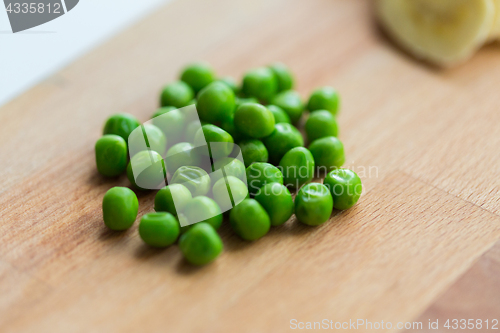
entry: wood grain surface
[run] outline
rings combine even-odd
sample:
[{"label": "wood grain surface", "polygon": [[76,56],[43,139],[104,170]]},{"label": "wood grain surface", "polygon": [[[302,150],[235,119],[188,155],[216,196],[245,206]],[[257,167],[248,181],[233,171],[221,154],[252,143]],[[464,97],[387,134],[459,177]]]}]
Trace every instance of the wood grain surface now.
[{"label": "wood grain surface", "polygon": [[[500,93],[500,48],[494,45],[484,48],[471,61],[455,69],[437,70],[410,58],[385,39],[373,22],[370,0],[210,0],[175,0],[0,109],[0,169],[2,184],[0,191],[0,332],[138,332],[278,332],[290,330],[290,321],[346,321],[359,319],[389,322],[413,321],[432,304],[500,238]],[[177,77],[179,69],[188,62],[201,59],[211,62],[220,74],[240,77],[245,70],[278,60],[287,63],[296,74],[298,89],[305,99],[313,88],[327,84],[338,88],[343,98],[339,121],[346,152],[346,165],[361,174],[365,192],[354,209],[333,215],[331,221],[317,228],[302,226],[293,219],[255,243],[247,243],[237,238],[225,224],[220,230],[226,249],[216,263],[197,269],[184,262],[176,245],[161,251],[148,248],[138,239],[137,225],[122,234],[107,230],[102,223],[101,201],[104,193],[114,185],[128,186],[127,178],[104,179],[95,171],[93,147],[109,114],[128,111],[145,121],[156,111],[159,87]],[[152,210],[154,193],[139,193],[140,215]]]}]

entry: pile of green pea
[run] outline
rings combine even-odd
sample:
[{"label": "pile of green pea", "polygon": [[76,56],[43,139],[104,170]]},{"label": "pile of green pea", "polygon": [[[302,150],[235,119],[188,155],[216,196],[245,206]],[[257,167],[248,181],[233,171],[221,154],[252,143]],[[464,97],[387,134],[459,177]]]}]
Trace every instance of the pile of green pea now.
[{"label": "pile of green pea", "polygon": [[[356,205],[361,193],[361,180],[354,171],[341,168],[345,160],[343,143],[338,139],[338,126],[336,118],[340,104],[339,92],[329,86],[313,90],[306,104],[294,89],[294,76],[286,65],[279,63],[247,71],[240,86],[232,77],[218,77],[212,67],[205,63],[193,63],[183,69],[179,80],[164,86],[160,96],[160,107],[151,117],[168,114],[163,122],[144,125],[143,131],[147,133],[151,150],[137,153],[131,158],[135,160],[154,158],[159,161],[172,154],[185,151],[186,160],[178,159],[166,165],[167,171],[173,174],[170,184],[157,192],[154,202],[155,211],[144,215],[140,221],[138,232],[144,243],[154,247],[166,247],[178,241],[181,252],[188,261],[197,265],[207,264],[219,256],[224,246],[216,230],[223,224],[223,215],[218,198],[229,189],[241,189],[235,206],[228,213],[230,226],[238,236],[249,241],[258,239],[267,234],[271,227],[284,224],[294,213],[299,222],[316,227],[330,219],[333,209],[344,210]],[[102,137],[94,144],[97,169],[104,176],[114,177],[126,172],[133,188],[138,188],[131,171],[127,141],[130,133],[140,125],[138,119],[129,114],[115,114],[106,120]],[[134,191],[125,187],[113,187],[104,196],[102,205],[104,224],[112,230],[125,230],[132,226],[138,214],[138,200]],[[215,165],[216,169],[223,166],[229,171],[226,179],[212,179],[202,170],[196,167],[190,152],[198,141],[204,139],[208,142],[236,143],[240,148],[244,163],[230,157],[232,145],[212,153],[222,158]],[[184,121],[178,109],[195,103],[202,127],[197,132],[190,130],[190,124],[186,125],[185,142],[178,142],[180,124]],[[212,217],[186,227],[180,227],[179,219],[195,219],[197,212],[209,212]],[[311,182],[316,174],[327,174],[322,183]],[[302,123],[308,146],[298,128]],[[240,180],[242,174],[246,175],[247,185]],[[179,198],[174,206],[172,192]],[[212,190],[214,200],[205,195]],[[294,200],[290,191],[297,192]]]}]

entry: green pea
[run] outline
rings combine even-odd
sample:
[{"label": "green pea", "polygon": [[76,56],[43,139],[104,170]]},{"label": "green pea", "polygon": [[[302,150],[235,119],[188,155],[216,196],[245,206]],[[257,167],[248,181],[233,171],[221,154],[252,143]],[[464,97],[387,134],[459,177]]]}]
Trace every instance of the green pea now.
[{"label": "green pea", "polygon": [[230,224],[235,233],[245,240],[251,241],[259,239],[268,233],[271,225],[269,216],[264,208],[254,199],[245,199],[231,210],[230,215]]},{"label": "green pea", "polygon": [[199,166],[200,164],[201,158],[192,144],[187,142],[181,142],[171,147],[167,152],[165,159],[167,169],[172,176],[180,167],[185,166]]},{"label": "green pea", "polygon": [[314,159],[311,153],[307,148],[301,147],[295,147],[286,153],[281,160],[279,165],[283,174],[283,182],[284,184],[293,188],[300,188],[304,184],[311,181],[314,175],[315,165]]},{"label": "green pea", "polygon": [[252,138],[258,139],[270,135],[274,129],[275,121],[272,112],[262,105],[255,103],[245,103],[236,110],[234,117],[234,123],[238,131]]},{"label": "green pea", "polygon": [[141,131],[137,130],[131,133],[129,139],[131,151],[131,154],[133,150],[134,144],[141,143],[145,141],[148,148],[156,152],[162,156],[165,154],[167,144],[167,140],[164,133],[157,126],[150,124],[146,124],[141,126]]},{"label": "green pea", "polygon": [[185,130],[185,141],[190,143],[194,143],[194,139],[196,134],[200,128],[204,125],[208,124],[208,123],[201,121],[201,123],[198,119],[188,123]]},{"label": "green pea", "polygon": [[271,100],[277,92],[278,88],[278,83],[276,78],[272,70],[265,67],[260,67],[262,68],[257,68],[250,71],[245,74],[243,79],[242,90],[245,95],[250,97],[254,97],[261,101],[267,102]]},{"label": "green pea", "polygon": [[[246,167],[239,159],[228,157],[220,159],[214,162],[214,169],[217,170],[224,168],[226,176],[233,176],[241,180],[246,180]],[[211,178],[214,183],[222,177],[222,173],[212,173]]]},{"label": "green pea", "polygon": [[133,116],[129,114],[123,113],[115,114],[108,118],[104,126],[103,135],[110,134],[114,134],[122,137],[126,142],[130,134],[133,130],[140,126],[139,120]]},{"label": "green pea", "polygon": [[338,93],[334,88],[326,86],[327,87],[322,87],[314,90],[310,97],[308,102],[307,109],[311,112],[317,110],[327,110],[335,116],[338,112],[340,101],[340,97]]},{"label": "green pea", "polygon": [[213,82],[201,90],[198,96],[197,105],[197,110],[201,120],[210,123],[221,122],[231,117],[234,111],[235,105],[235,96],[233,91],[225,84],[221,82]]},{"label": "green pea", "polygon": [[269,68],[271,69],[275,76],[277,80],[278,86],[278,92],[279,92],[292,89],[294,86],[294,80],[293,75],[289,68],[285,65],[282,63],[277,62],[270,65]]},{"label": "green pea", "polygon": [[184,186],[180,184],[171,184],[164,187],[158,191],[155,197],[154,204],[154,208],[156,212],[168,212],[174,215],[178,215],[178,211],[181,213],[186,205],[192,198],[191,192]]},{"label": "green pea", "polygon": [[276,124],[273,132],[267,137],[262,140],[268,151],[269,155],[270,162],[274,164],[278,164],[285,154],[287,152],[291,149],[300,146],[304,146],[304,141],[302,136],[298,129],[292,125],[287,123],[279,123]]},{"label": "green pea", "polygon": [[275,105],[283,109],[288,115],[292,123],[297,123],[300,119],[304,110],[304,105],[301,97],[298,92],[292,90],[288,90],[282,92],[278,94],[272,99],[271,104]]},{"label": "green pea", "polygon": [[221,208],[219,206],[214,200],[208,197],[204,196],[198,196],[189,201],[186,205],[184,209],[183,213],[186,219],[185,221],[191,225],[196,223],[203,222],[210,224],[214,229],[219,229],[222,223],[223,219]]},{"label": "green pea", "polygon": [[95,145],[95,157],[97,169],[102,175],[110,177],[121,175],[126,170],[128,153],[127,148],[127,144],[123,138],[117,135],[109,134],[100,138]]},{"label": "green pea", "polygon": [[267,184],[260,188],[255,196],[255,200],[259,202],[266,211],[270,218],[270,222],[272,226],[278,226],[283,224],[291,217],[294,212],[294,203],[291,195],[286,186],[275,182]]},{"label": "green pea", "polygon": [[243,104],[248,103],[259,103],[259,101],[257,98],[253,97],[245,97],[247,98],[241,97],[237,97],[236,100],[235,106],[235,110],[240,106]]},{"label": "green pea", "polygon": [[234,206],[239,204],[240,202],[249,197],[248,189],[246,184],[241,180],[235,177],[231,176],[227,176],[226,178],[220,178],[214,185],[212,191],[214,199],[217,203],[223,212],[230,210]]},{"label": "green pea", "polygon": [[165,86],[161,92],[160,103],[161,107],[168,106],[173,106],[177,108],[181,108],[190,104],[191,101],[194,97],[194,93],[192,89],[189,85],[182,81],[176,81]]},{"label": "green pea", "polygon": [[331,136],[318,139],[312,142],[309,148],[314,158],[316,166],[320,172],[328,171],[334,168],[340,167],[344,164],[345,160],[344,149],[342,142],[336,137]]},{"label": "green pea", "polygon": [[251,164],[255,162],[268,162],[268,153],[267,149],[263,143],[259,140],[246,140],[239,143],[239,144],[245,165],[247,168]]},{"label": "green pea", "polygon": [[252,164],[247,168],[246,173],[248,185],[249,190],[250,194],[255,195],[261,187],[269,183],[275,182],[283,184],[283,176],[281,171],[276,167],[268,163],[257,162]]},{"label": "green pea", "polygon": [[206,86],[215,81],[216,75],[214,70],[209,64],[202,62],[198,62],[189,65],[182,70],[181,76],[181,80],[189,85],[196,94]]},{"label": "green pea", "polygon": [[362,192],[362,184],[360,178],[354,171],[347,169],[336,169],[327,174],[325,178],[324,183],[330,190],[333,200],[333,207],[340,210],[345,210],[350,208],[356,204],[360,197]]},{"label": "green pea", "polygon": [[113,230],[126,230],[132,226],[137,216],[138,210],[138,199],[134,192],[128,188],[122,187],[114,187],[107,191],[103,198],[102,206],[104,223],[109,228]]},{"label": "green pea", "polygon": [[161,129],[165,136],[169,145],[172,145],[181,141],[184,135],[186,123],[185,115],[179,110],[174,107],[164,107],[157,110],[153,116],[152,123],[156,126]]},{"label": "green pea", "polygon": [[221,122],[220,127],[231,135],[235,143],[245,139],[248,139],[248,136],[245,135],[237,130],[234,124],[234,113],[232,116]]},{"label": "green pea", "polygon": [[333,199],[327,187],[322,184],[316,183],[311,183],[302,187],[297,194],[295,201],[295,213],[298,220],[303,223],[312,226],[316,226],[324,223],[330,218],[333,208]]},{"label": "green pea", "polygon": [[283,109],[277,106],[273,105],[267,105],[267,108],[272,112],[275,119],[275,123],[291,123],[290,117],[288,115]]},{"label": "green pea", "polygon": [[172,177],[170,183],[175,184],[181,184],[185,186],[189,189],[191,193],[194,197],[203,195],[207,194],[210,189],[211,180],[209,176],[206,171],[198,167],[194,166],[183,166],[179,167]]},{"label": "green pea", "polygon": [[144,215],[141,219],[138,230],[141,238],[146,244],[155,247],[165,247],[174,243],[177,239],[180,233],[180,229],[179,224],[175,217],[172,214],[164,212],[150,213]]},{"label": "green pea", "polygon": [[316,110],[311,113],[305,124],[305,131],[307,135],[309,142],[312,142],[317,139],[329,136],[338,136],[338,125],[335,117],[329,111],[325,110]]},{"label": "green pea", "polygon": [[194,145],[198,147],[208,144],[208,149],[201,150],[203,154],[210,154],[212,158],[216,158],[225,157],[229,155],[233,150],[234,142],[232,136],[227,132],[217,126],[211,124],[207,124],[202,126],[198,131],[195,136]]},{"label": "green pea", "polygon": [[227,85],[235,94],[235,95],[239,93],[239,89],[240,90],[236,81],[233,77],[227,76],[220,78],[217,81],[221,82]]},{"label": "green pea", "polygon": [[129,180],[133,186],[139,189],[156,189],[165,182],[166,172],[163,159],[156,151],[141,151],[132,157],[127,167],[127,175]]},{"label": "green pea", "polygon": [[202,265],[210,263],[219,256],[223,249],[223,243],[219,236],[212,226],[206,223],[198,223],[181,235],[179,242],[179,247],[186,260],[192,264],[197,265]]}]

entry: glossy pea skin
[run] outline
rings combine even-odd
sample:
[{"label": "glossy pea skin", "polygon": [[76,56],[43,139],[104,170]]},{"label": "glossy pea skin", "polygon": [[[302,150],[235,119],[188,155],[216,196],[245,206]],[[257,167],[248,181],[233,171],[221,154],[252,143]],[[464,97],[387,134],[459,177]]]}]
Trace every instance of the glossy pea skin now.
[{"label": "glossy pea skin", "polygon": [[298,129],[292,125],[287,123],[280,123],[276,124],[273,132],[267,137],[262,140],[268,151],[269,155],[269,161],[274,164],[278,164],[283,157],[290,149],[301,146],[304,146],[304,141],[302,136]]},{"label": "glossy pea skin", "polygon": [[204,196],[198,196],[189,201],[186,205],[183,213],[186,219],[190,225],[201,222],[209,223],[215,230],[219,229],[223,221],[223,217],[221,209],[217,203],[212,199],[208,197]]},{"label": "glossy pea skin", "polygon": [[278,83],[276,77],[271,69],[265,67],[261,67],[248,71],[244,76],[242,86],[242,91],[246,96],[250,97],[254,97],[261,101],[267,102],[271,100],[278,91]]},{"label": "glossy pea skin", "polygon": [[197,109],[200,120],[210,123],[222,122],[231,117],[234,112],[235,104],[235,94],[227,85],[221,82],[213,82],[201,90],[197,99]]},{"label": "glossy pea skin", "polygon": [[326,86],[314,90],[310,97],[307,105],[307,109],[312,112],[316,110],[327,110],[334,115],[338,113],[340,102],[340,97],[338,93],[334,88]]},{"label": "glossy pea skin", "polygon": [[100,138],[95,145],[95,155],[96,165],[99,173],[105,176],[111,177],[120,175],[126,170],[128,153],[127,144],[123,138],[117,135],[109,134]]},{"label": "glossy pea skin", "polygon": [[281,171],[276,167],[268,163],[257,162],[252,164],[247,168],[246,172],[248,187],[250,194],[255,195],[261,187],[269,183],[275,182],[283,184],[283,176]]},{"label": "glossy pea skin", "polygon": [[259,140],[244,140],[239,143],[239,147],[240,147],[243,159],[246,167],[255,162],[268,162],[268,153],[267,149],[263,143]]},{"label": "glossy pea skin", "polygon": [[170,183],[175,184],[181,184],[189,189],[193,197],[200,196],[204,195],[208,193],[210,189],[211,181],[209,176],[206,171],[198,167],[192,166],[183,166],[179,167],[172,177]]},{"label": "glossy pea skin", "polygon": [[149,213],[144,215],[141,219],[138,230],[141,239],[147,244],[153,247],[166,247],[175,243],[180,233],[180,229],[179,224],[175,217],[171,214],[166,212],[158,212],[154,213]]},{"label": "glossy pea skin", "polygon": [[207,223],[198,223],[181,235],[179,242],[179,247],[185,259],[192,264],[197,265],[204,265],[209,263],[216,259],[219,256],[223,249],[223,243],[219,236],[213,227]]},{"label": "glossy pea skin", "polygon": [[256,240],[267,234],[271,225],[269,216],[264,208],[259,203],[259,202],[253,199],[245,199],[230,211],[230,224],[235,233],[245,240],[250,241]]},{"label": "glossy pea skin", "polygon": [[276,124],[281,123],[291,123],[290,117],[288,115],[283,109],[277,106],[273,105],[267,105],[266,107],[272,112],[275,119],[275,122]]},{"label": "glossy pea skin", "polygon": [[104,126],[103,135],[110,134],[114,134],[120,136],[127,142],[129,136],[131,132],[135,129],[140,126],[140,124],[136,117],[126,113],[122,113],[116,114],[108,118]]},{"label": "glossy pea skin", "polygon": [[208,63],[202,62],[196,62],[198,63],[193,63],[185,67],[182,72],[180,79],[191,87],[195,94],[211,83],[216,80],[216,74],[213,68]]},{"label": "glossy pea skin", "polygon": [[194,93],[192,89],[189,85],[182,81],[176,81],[165,86],[161,92],[160,103],[162,107],[168,106],[172,106],[177,108],[181,108],[185,106],[190,105],[190,103],[194,97]]},{"label": "glossy pea skin", "polygon": [[273,132],[275,124],[274,115],[265,106],[255,103],[244,103],[236,111],[234,115],[234,123],[237,130],[245,135],[255,139],[263,138],[269,135]]},{"label": "glossy pea skin", "polygon": [[186,205],[192,198],[191,192],[184,186],[180,184],[171,184],[164,187],[158,191],[155,197],[154,204],[154,208],[156,212],[167,212],[172,214],[176,216],[183,211]]},{"label": "glossy pea skin", "polygon": [[342,142],[336,137],[331,136],[318,139],[314,141],[310,144],[309,149],[313,155],[316,166],[320,171],[328,171],[334,168],[341,167],[345,161],[344,148]]},{"label": "glossy pea skin", "polygon": [[278,226],[283,224],[291,217],[294,212],[294,203],[291,195],[287,187],[281,184],[275,182],[264,185],[262,188],[261,187],[255,196],[254,199],[259,202],[266,211],[270,218],[270,222],[272,226]]},{"label": "glossy pea skin", "polygon": [[240,91],[240,89],[236,81],[233,77],[227,76],[226,76],[218,79],[217,81],[221,82],[227,85],[235,94],[235,95],[239,93]]},{"label": "glossy pea skin", "polygon": [[338,137],[338,124],[335,117],[329,111],[325,110],[318,110],[312,112],[308,118],[305,124],[305,131],[309,142],[312,142],[317,139],[330,136]]},{"label": "glossy pea skin", "polygon": [[229,133],[217,126],[211,124],[207,124],[202,126],[197,132],[194,139],[194,145],[198,147],[207,144],[209,149],[202,149],[203,154],[210,154],[212,158],[219,158],[228,156],[232,151],[234,146],[234,142],[232,137]]},{"label": "glossy pea skin", "polygon": [[220,178],[214,185],[212,191],[213,197],[223,212],[230,210],[233,206],[237,205],[245,199],[249,197],[248,189],[246,184],[238,178],[232,176],[228,176],[225,178]]},{"label": "glossy pea skin", "polygon": [[333,208],[333,199],[327,187],[322,184],[316,183],[310,183],[300,189],[295,199],[295,213],[298,220],[306,225],[315,226],[322,224],[330,218]]},{"label": "glossy pea skin", "polygon": [[272,64],[268,67],[271,69],[275,76],[277,81],[278,87],[278,92],[279,92],[292,89],[294,86],[294,79],[293,75],[291,71],[286,65],[282,63],[277,62]]},{"label": "glossy pea skin", "polygon": [[125,230],[131,227],[135,220],[138,212],[138,199],[134,192],[128,188],[122,187],[114,187],[107,191],[103,198],[102,207],[104,223],[110,229],[119,231],[121,230]]},{"label": "glossy pea skin", "polygon": [[[214,169],[217,170],[224,168],[226,176],[232,176],[237,178],[241,180],[246,180],[246,168],[243,162],[238,159],[230,157],[226,157],[218,160],[214,162]],[[214,184],[217,181],[222,177],[220,173],[212,173],[211,177]]]},{"label": "glossy pea skin", "polygon": [[285,111],[288,115],[292,123],[297,123],[300,119],[303,113],[304,109],[304,105],[301,97],[299,93],[295,91],[291,90],[286,90],[278,94],[271,100],[271,104],[279,107]]},{"label": "glossy pea skin", "polygon": [[360,178],[354,171],[347,169],[336,169],[327,174],[325,178],[324,183],[330,190],[333,200],[333,204],[334,208],[341,210],[349,209],[357,203],[362,193],[362,184]]},{"label": "glossy pea skin", "polygon": [[172,175],[182,166],[196,166],[200,165],[200,161],[201,157],[197,153],[196,148],[190,143],[186,142],[182,142],[176,144],[169,149],[166,154],[165,160],[168,172]]},{"label": "glossy pea skin", "polygon": [[259,101],[257,98],[253,97],[237,97],[236,100],[235,110],[240,106],[243,104],[248,103],[259,103]]},{"label": "glossy pea skin", "polygon": [[153,114],[152,121],[153,125],[154,125],[161,129],[165,136],[169,145],[172,145],[181,141],[184,136],[185,129],[186,125],[186,121],[185,116],[182,112],[174,107],[164,107],[159,109]]},{"label": "glossy pea skin", "polygon": [[311,181],[314,175],[315,165],[313,156],[307,148],[301,147],[295,147],[286,153],[281,160],[279,165],[283,174],[283,184],[295,188],[300,188],[304,184]]},{"label": "glossy pea skin", "polygon": [[166,171],[164,167],[164,163],[162,158],[156,151],[141,151],[132,157],[127,167],[127,177],[134,187],[138,189],[156,189],[165,181]]}]

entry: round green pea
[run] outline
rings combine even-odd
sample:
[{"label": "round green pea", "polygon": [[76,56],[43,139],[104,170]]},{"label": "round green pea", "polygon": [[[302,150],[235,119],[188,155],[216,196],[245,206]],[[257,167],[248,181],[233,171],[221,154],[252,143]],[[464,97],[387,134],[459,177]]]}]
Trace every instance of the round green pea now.
[{"label": "round green pea", "polygon": [[271,104],[275,105],[283,109],[288,115],[292,123],[297,123],[300,119],[303,113],[304,109],[304,105],[301,97],[299,93],[295,91],[291,90],[287,90],[279,93],[272,99]]},{"label": "round green pea", "polygon": [[153,125],[154,125],[161,129],[165,136],[169,145],[172,145],[181,141],[184,136],[185,129],[186,123],[185,115],[179,110],[174,107],[164,107],[157,110],[153,116],[152,121]]},{"label": "round green pea", "polygon": [[257,139],[265,137],[271,134],[274,130],[275,122],[273,114],[265,106],[255,103],[244,103],[236,111],[234,117],[234,123],[237,130],[247,136]]},{"label": "round green pea", "polygon": [[294,212],[294,203],[291,195],[287,187],[281,184],[275,182],[267,184],[260,188],[254,198],[255,200],[259,202],[269,215],[271,224],[273,226],[278,226],[283,224],[291,217]]},{"label": "round green pea", "polygon": [[[224,168],[226,176],[232,176],[237,178],[241,180],[245,180],[246,174],[246,168],[243,162],[238,159],[230,157],[226,157],[218,160],[214,162],[214,169],[217,170]],[[221,173],[212,173],[211,178],[214,183],[222,177]]]},{"label": "round green pea", "polygon": [[141,189],[155,189],[165,182],[166,175],[166,171],[164,167],[164,162],[161,156],[155,151],[147,150],[149,151],[141,151],[132,157],[127,167],[127,177],[134,187]]},{"label": "round green pea", "polygon": [[186,260],[192,264],[197,265],[204,265],[209,263],[216,259],[219,256],[223,249],[223,244],[221,238],[210,224],[206,223],[198,223],[181,235],[179,242],[179,247]]},{"label": "round green pea", "polygon": [[310,144],[309,149],[313,155],[316,166],[320,172],[332,170],[330,169],[341,167],[345,161],[344,148],[342,142],[336,137],[331,136],[318,139],[314,141]]},{"label": "round green pea", "polygon": [[276,167],[268,163],[257,162],[252,164],[247,168],[246,172],[248,187],[250,194],[255,195],[261,187],[269,183],[275,182],[283,184],[283,176],[281,171]]},{"label": "round green pea", "polygon": [[305,132],[310,143],[317,139],[329,136],[338,136],[338,125],[335,116],[327,110],[316,110],[311,113],[305,124]]},{"label": "round green pea", "polygon": [[161,92],[160,103],[161,107],[168,106],[173,106],[177,108],[181,108],[190,104],[194,96],[193,90],[189,85],[182,81],[176,81],[165,86]]},{"label": "round green pea", "polygon": [[185,166],[196,166],[200,165],[200,161],[201,157],[197,153],[195,147],[190,143],[186,142],[182,142],[174,145],[168,150],[165,158],[167,169],[172,176],[180,167]]},{"label": "round green pea", "polygon": [[340,101],[340,97],[338,93],[335,89],[331,87],[326,86],[314,90],[310,97],[307,105],[307,109],[311,112],[317,110],[327,110],[335,116],[338,112]]},{"label": "round green pea", "polygon": [[219,229],[223,221],[223,217],[221,209],[217,203],[212,199],[208,197],[204,196],[198,196],[189,201],[186,205],[184,209],[183,213],[187,221],[190,225],[201,222],[209,223],[214,229]]},{"label": "round green pea", "polygon": [[155,247],[165,247],[174,243],[177,239],[180,233],[180,229],[179,224],[175,217],[171,214],[166,212],[157,212],[155,213],[149,213],[144,215],[141,219],[138,230],[141,238],[146,244]]},{"label": "round green pea", "polygon": [[212,191],[213,197],[223,212],[230,210],[233,206],[237,205],[245,199],[249,197],[248,189],[246,184],[238,178],[232,176],[228,176],[224,178],[220,178],[214,185]]},{"label": "round green pea", "polygon": [[283,174],[283,182],[284,184],[293,188],[300,188],[304,184],[311,181],[314,175],[315,165],[313,156],[307,148],[301,147],[296,147],[288,151],[281,160],[279,165]]},{"label": "round green pea", "polygon": [[276,77],[271,69],[264,67],[251,70],[244,75],[242,87],[242,91],[245,95],[250,97],[254,97],[261,101],[267,102],[270,101],[277,92],[278,88],[278,83]]},{"label": "round green pea", "polygon": [[269,158],[270,162],[274,164],[278,164],[283,157],[290,149],[301,146],[304,146],[304,141],[302,136],[298,129],[292,125],[287,123],[279,123],[275,125],[274,130],[270,135],[262,140],[267,149],[269,154]]},{"label": "round green pea", "polygon": [[154,208],[156,212],[168,212],[176,216],[178,215],[178,213],[183,211],[186,205],[192,198],[191,192],[183,185],[179,184],[171,184],[164,187],[158,191],[155,197],[154,204]]},{"label": "round green pea", "polygon": [[236,81],[233,77],[227,76],[220,78],[217,81],[221,82],[227,85],[235,94],[235,95],[239,93],[239,89],[240,90]]},{"label": "round green pea", "polygon": [[197,103],[197,110],[201,120],[210,123],[221,122],[231,117],[235,108],[235,94],[227,85],[221,82],[213,82],[201,90],[198,96]]},{"label": "round green pea", "polygon": [[127,144],[123,138],[117,135],[109,134],[100,138],[95,145],[95,155],[96,165],[99,173],[105,176],[111,177],[120,175],[126,170],[128,153],[127,148]]},{"label": "round green pea", "polygon": [[239,144],[245,165],[247,168],[251,164],[255,162],[268,162],[268,153],[267,149],[263,143],[259,140],[246,140],[239,143]]},{"label": "round green pea", "polygon": [[206,86],[215,81],[216,77],[215,71],[209,64],[202,62],[198,62],[189,65],[182,70],[181,76],[181,80],[189,85],[196,94]]},{"label": "round green pea", "polygon": [[267,108],[272,112],[275,119],[275,123],[291,123],[290,117],[288,115],[283,109],[277,106],[273,105],[267,105]]},{"label": "round green pea", "polygon": [[271,69],[275,76],[277,81],[278,87],[278,92],[279,92],[292,89],[294,86],[294,80],[292,72],[290,70],[285,64],[277,62],[270,65],[269,68]]},{"label": "round green pea", "polygon": [[295,201],[295,213],[298,220],[303,223],[312,226],[316,226],[324,223],[330,218],[333,208],[333,199],[327,187],[322,184],[316,183],[311,183],[302,187],[297,194]]},{"label": "round green pea", "polygon": [[115,114],[108,118],[104,126],[103,135],[110,134],[114,134],[122,137],[126,142],[130,134],[133,130],[140,126],[140,124],[136,117],[129,114],[123,113]]},{"label": "round green pea", "polygon": [[333,200],[333,207],[340,210],[345,210],[350,208],[356,204],[360,197],[362,192],[362,184],[358,175],[353,171],[349,169],[336,169],[327,174],[325,178],[324,183],[330,190]]},{"label": "round green pea", "polygon": [[137,217],[138,209],[138,199],[134,192],[128,188],[122,187],[114,187],[107,191],[103,198],[102,206],[104,223],[109,228],[113,230],[125,230],[131,227]]},{"label": "round green pea", "polygon": [[193,197],[205,195],[209,192],[211,182],[210,177],[205,170],[195,166],[180,166],[174,174],[171,179],[170,183],[175,184],[181,184],[189,189]]},{"label": "round green pea", "polygon": [[235,233],[245,240],[252,241],[260,238],[267,234],[270,228],[271,224],[269,216],[264,208],[259,203],[259,202],[253,199],[245,199],[231,210],[230,215],[230,224]]},{"label": "round green pea", "polygon": [[232,137],[229,133],[217,126],[211,124],[207,124],[202,126],[197,132],[194,139],[194,145],[198,147],[208,144],[208,150],[201,150],[205,154],[210,154],[212,158],[216,158],[225,157],[229,155],[233,150],[234,142]]}]

